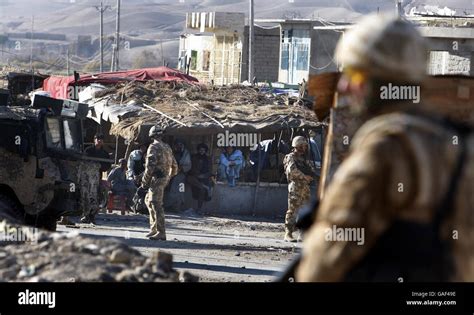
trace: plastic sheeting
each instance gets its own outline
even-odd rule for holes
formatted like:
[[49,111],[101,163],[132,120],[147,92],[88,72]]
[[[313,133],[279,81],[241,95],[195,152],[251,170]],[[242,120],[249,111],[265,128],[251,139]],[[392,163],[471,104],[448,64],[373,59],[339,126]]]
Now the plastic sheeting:
[[115,84],[119,82],[128,81],[137,81],[141,82],[150,81],[183,81],[193,83],[198,83],[197,79],[177,70],[166,67],[160,67],[156,68],[147,68],[134,70],[102,73],[95,74],[81,75],[80,79],[76,82],[74,80],[74,76],[62,77],[56,76],[52,76],[43,81],[43,90],[49,92],[51,96],[55,98],[66,99],[74,98],[74,84],[78,87],[88,86],[94,83],[99,83],[105,85]]

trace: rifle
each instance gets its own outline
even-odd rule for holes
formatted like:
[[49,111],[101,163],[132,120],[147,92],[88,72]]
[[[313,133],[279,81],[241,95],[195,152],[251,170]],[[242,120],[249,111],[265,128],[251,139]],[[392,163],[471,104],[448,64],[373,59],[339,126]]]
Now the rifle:
[[[299,229],[303,232],[305,232],[311,227],[314,222],[319,204],[320,202],[318,198],[313,198],[307,205],[303,206],[300,210],[300,215],[297,220],[295,227]],[[277,275],[274,282],[294,282],[295,276],[295,272],[301,260],[301,253],[283,270],[283,272]]]

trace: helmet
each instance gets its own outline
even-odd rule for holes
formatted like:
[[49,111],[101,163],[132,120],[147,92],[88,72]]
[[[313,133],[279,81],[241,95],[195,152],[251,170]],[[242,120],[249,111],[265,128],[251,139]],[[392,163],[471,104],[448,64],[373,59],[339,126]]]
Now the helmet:
[[163,134],[163,130],[158,126],[153,126],[149,131],[149,137],[152,138],[159,136]]
[[302,136],[296,136],[298,137],[294,137],[292,141],[292,147],[296,147],[300,145],[307,145],[307,143],[306,139]]
[[383,14],[371,14],[361,20],[361,22],[342,36],[336,48],[335,56],[339,63],[344,67],[360,69],[364,70],[369,76],[387,80],[407,82],[420,82],[426,74],[427,54],[427,45],[424,39],[415,28],[412,24],[397,17]]

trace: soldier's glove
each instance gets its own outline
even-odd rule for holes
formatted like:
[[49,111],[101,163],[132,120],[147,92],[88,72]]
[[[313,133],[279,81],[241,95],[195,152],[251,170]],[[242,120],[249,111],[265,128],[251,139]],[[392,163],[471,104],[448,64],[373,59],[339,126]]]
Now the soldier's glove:
[[147,195],[148,188],[142,187],[142,186],[138,188],[136,194],[141,198],[145,197],[146,193]]

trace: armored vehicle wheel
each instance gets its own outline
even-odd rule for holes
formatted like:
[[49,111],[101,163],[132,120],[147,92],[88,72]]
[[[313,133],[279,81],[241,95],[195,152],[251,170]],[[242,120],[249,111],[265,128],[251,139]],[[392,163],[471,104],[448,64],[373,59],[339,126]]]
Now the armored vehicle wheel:
[[0,193],[0,220],[5,219],[12,223],[21,224],[25,224],[25,217],[24,212],[21,208],[18,203],[7,195]]
[[37,216],[33,215],[28,215],[26,219],[26,224],[33,226],[37,228],[45,229],[51,231],[56,231],[57,225],[57,217],[53,215],[48,213],[47,213],[42,214]]

